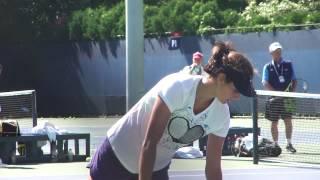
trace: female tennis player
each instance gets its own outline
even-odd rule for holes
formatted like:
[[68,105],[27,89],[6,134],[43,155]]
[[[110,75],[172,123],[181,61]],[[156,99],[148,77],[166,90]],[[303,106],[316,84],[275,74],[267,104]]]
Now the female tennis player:
[[118,121],[107,131],[107,137],[102,144],[97,150],[90,164],[90,179],[95,180],[131,180],[135,179],[144,180],[169,180],[168,171],[171,160],[176,150],[191,143],[196,140],[208,134],[206,165],[205,172],[208,180],[222,180],[221,163],[221,157],[224,140],[228,132],[230,120],[229,108],[227,102],[231,100],[239,99],[240,93],[246,96],[253,96],[255,93],[251,81],[253,74],[253,68],[248,59],[238,52],[233,51],[229,52],[228,48],[224,42],[216,42],[213,47],[212,51],[212,55],[204,69],[209,76],[191,75],[187,75],[183,73],[177,73],[166,76],[161,80],[148,92]]

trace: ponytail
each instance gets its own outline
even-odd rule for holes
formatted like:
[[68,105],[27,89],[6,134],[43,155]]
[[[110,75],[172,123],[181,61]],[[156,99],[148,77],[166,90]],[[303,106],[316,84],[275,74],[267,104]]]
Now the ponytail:
[[209,74],[213,76],[215,76],[222,71],[224,63],[225,65],[227,61],[228,63],[228,55],[230,51],[230,49],[227,44],[221,41],[216,41],[212,49],[212,55],[209,60],[207,65],[205,66],[204,70]]

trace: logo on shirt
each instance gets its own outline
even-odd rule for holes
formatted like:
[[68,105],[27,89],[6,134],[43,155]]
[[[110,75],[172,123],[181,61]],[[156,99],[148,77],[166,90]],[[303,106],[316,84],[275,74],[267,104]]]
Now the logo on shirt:
[[202,126],[198,125],[191,127],[189,121],[184,117],[177,116],[173,116],[169,121],[168,128],[168,132],[173,141],[173,142],[183,144],[189,144],[203,136],[205,131],[204,130]]

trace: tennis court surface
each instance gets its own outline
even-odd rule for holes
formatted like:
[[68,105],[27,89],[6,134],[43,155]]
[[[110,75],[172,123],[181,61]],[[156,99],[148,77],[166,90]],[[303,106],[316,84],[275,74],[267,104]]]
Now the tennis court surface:
[[[320,168],[313,166],[308,167],[282,163],[270,162],[261,162],[257,165],[252,164],[252,158],[242,158],[230,156],[223,156],[222,164],[224,180],[237,180],[241,179],[254,180],[299,180],[303,179],[308,180],[316,180],[320,179]],[[36,164],[10,165],[3,167],[0,166],[0,180],[72,180],[86,180],[88,175],[87,162],[71,162],[69,163],[52,163]],[[74,118],[60,119],[38,119],[41,120],[47,120],[58,126],[61,129],[65,129],[71,132],[86,133],[91,133],[91,150],[94,151],[105,136],[107,129],[119,118],[107,118],[86,118],[78,119]],[[190,160],[176,159],[171,163],[170,174],[170,180],[200,180],[205,179],[204,169],[205,165],[205,159],[194,159]]]
[[[264,164],[253,167],[252,163],[247,161],[243,162],[239,162],[228,160],[223,160],[230,162],[223,166],[223,180],[237,180],[241,179],[258,180],[299,180],[303,179],[308,180],[316,180],[320,179],[320,169],[314,168],[283,167],[271,164],[269,165]],[[0,179],[3,180],[52,180],[86,180],[88,171],[85,167],[86,163],[59,163],[55,164],[32,165],[11,165],[5,168],[0,168]],[[170,171],[170,180],[203,180],[205,177],[203,169],[199,170],[191,170],[187,168],[184,170],[176,170],[177,167]],[[192,165],[194,160],[181,160],[188,166]],[[180,162],[173,162],[173,166],[177,166]],[[235,168],[231,167],[234,162]],[[194,169],[198,169],[200,167],[194,167]],[[180,167],[178,168],[182,169],[185,167]]]

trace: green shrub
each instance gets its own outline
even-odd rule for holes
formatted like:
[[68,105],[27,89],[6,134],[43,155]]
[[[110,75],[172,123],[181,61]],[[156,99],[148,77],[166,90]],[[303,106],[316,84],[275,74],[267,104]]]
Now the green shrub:
[[82,29],[83,19],[83,11],[75,11],[72,16],[72,20],[70,21],[68,25],[69,31],[69,38],[72,39],[76,39],[80,40],[84,38],[83,37],[82,35],[84,30]]
[[125,7],[124,2],[120,2],[108,10],[107,8],[102,6],[92,9],[93,8],[88,8],[84,10],[76,11],[72,14],[68,25],[69,29],[69,38],[72,39],[100,40],[102,39],[117,38],[118,35],[125,35]]
[[[246,30],[248,32],[257,31],[256,27],[260,27],[257,25],[263,25],[261,27],[263,31],[273,31],[280,27],[283,30],[291,30],[300,29],[302,26],[294,26],[306,23],[306,18],[305,18],[308,14],[310,9],[309,5],[305,4],[303,1],[299,1],[295,2],[287,0],[267,0],[258,4],[253,1],[251,1],[244,11],[241,13],[240,18],[237,25],[243,27],[253,27]],[[313,20],[311,17],[309,21]]]
[[223,21],[222,20],[221,25],[222,27],[235,26],[239,20],[240,16],[235,10],[229,9],[225,9],[227,10],[221,11],[220,15],[221,13],[221,18]]
[[[294,30],[304,28],[319,28],[315,25],[304,26],[301,24],[307,24],[320,23],[320,12],[319,14],[320,3],[315,1],[309,0],[300,1],[286,0],[212,0],[163,0],[159,1],[153,0],[145,0],[144,9],[144,31],[147,36],[161,36],[166,35],[170,32],[179,31],[186,35],[209,35],[213,33],[233,33],[258,32],[265,31],[269,32],[279,30]],[[69,39],[78,39],[97,40],[113,38],[117,38],[125,34],[125,8],[124,1],[122,0],[116,4],[104,3],[104,6],[100,6],[77,11],[72,14],[68,23]]]
[[214,1],[208,1],[210,2],[202,3],[198,2],[193,5],[192,10],[192,21],[193,26],[198,34],[203,35],[209,34],[217,28],[223,27],[222,26],[221,16],[219,14],[219,9],[217,3]]

